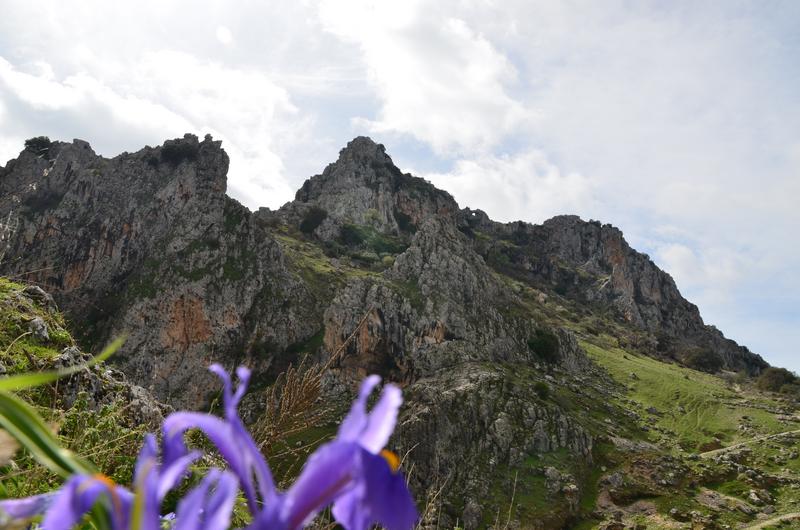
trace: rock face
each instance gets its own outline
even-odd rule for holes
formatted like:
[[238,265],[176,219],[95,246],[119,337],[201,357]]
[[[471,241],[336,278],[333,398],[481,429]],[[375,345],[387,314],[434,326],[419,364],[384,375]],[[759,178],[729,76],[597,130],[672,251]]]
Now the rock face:
[[[39,286],[23,286],[0,278],[0,340],[2,347],[0,354],[0,373],[14,375],[32,370],[39,371],[59,370],[78,365],[84,365],[91,359],[91,355],[83,353],[75,344],[67,329],[63,318],[53,298]],[[116,405],[125,410],[118,418],[133,426],[144,426],[155,431],[171,408],[158,402],[144,389],[129,382],[123,373],[101,363],[81,370],[60,380],[49,388],[47,393],[27,395],[33,402],[46,408],[70,408],[80,399],[89,410],[97,413],[103,406]]]
[[744,370],[754,375],[767,366],[762,358],[723,336],[715,327],[705,325],[696,306],[682,297],[672,277],[657,267],[647,256],[632,249],[625,240],[621,231],[613,226],[595,221],[586,222],[575,216],[557,216],[538,226],[521,222],[502,224],[491,221],[483,212],[466,209],[460,214],[460,228],[475,238],[476,233],[488,237],[476,238],[476,249],[491,263],[504,272],[545,289],[549,288],[568,298],[600,307],[611,307],[625,322],[654,336],[653,353],[675,353],[692,348],[703,348],[721,357],[720,367],[732,370]]
[[126,345],[116,361],[137,382],[177,405],[197,406],[207,399],[207,383],[212,381],[204,367],[213,360],[233,361],[248,358],[257,366],[268,366],[274,353],[303,338],[313,307],[296,303],[279,310],[289,300],[305,300],[305,288],[284,269],[280,248],[249,211],[225,195],[228,158],[218,142],[187,137],[110,160],[97,156],[86,142],[52,143],[43,155],[26,150],[0,172],[0,211],[13,229],[4,239],[2,273],[42,285],[54,295],[88,342],[96,347],[113,335],[128,334]]
[[[719,361],[710,367],[759,371],[767,363],[703,323],[696,307],[682,297],[671,277],[628,246],[617,228],[568,216],[556,217],[540,225],[495,223],[480,211],[461,210],[450,195],[396,168],[382,146],[358,137],[342,149],[338,161],[305,182],[293,201],[279,210],[250,212],[225,194],[228,159],[217,141],[189,136],[108,160],[96,155],[87,143],[36,142],[0,171],[0,273],[45,286],[83,334],[85,344],[98,348],[111,337],[127,332],[128,339],[116,362],[132,381],[179,407],[201,407],[215,388],[205,369],[210,362],[250,365],[263,382],[305,353],[323,361],[342,348],[329,380],[331,392],[349,388],[365,373],[378,373],[405,386],[408,405],[397,431],[397,447],[408,451],[417,488],[437,498],[438,522],[475,528],[494,520],[496,508],[518,488],[526,496],[544,495],[557,510],[519,508],[508,512],[528,526],[557,527],[576,514],[582,490],[578,483],[592,459],[593,438],[609,430],[585,412],[593,406],[611,407],[591,388],[607,383],[580,347],[575,333],[591,333],[590,328],[562,315],[596,315],[606,331],[633,337],[641,353],[680,358],[687,352]],[[584,408],[567,407],[571,400],[587,403]]]
[[401,172],[386,153],[383,145],[377,144],[368,138],[358,137],[350,142],[341,152],[338,160],[326,168],[323,173],[307,180],[296,194],[295,203],[312,204],[326,211],[329,219],[319,230],[320,235],[338,234],[337,229],[345,222],[371,226],[384,233],[400,234],[413,232],[431,218],[453,219],[458,212],[458,205],[448,193],[437,189],[423,179]]

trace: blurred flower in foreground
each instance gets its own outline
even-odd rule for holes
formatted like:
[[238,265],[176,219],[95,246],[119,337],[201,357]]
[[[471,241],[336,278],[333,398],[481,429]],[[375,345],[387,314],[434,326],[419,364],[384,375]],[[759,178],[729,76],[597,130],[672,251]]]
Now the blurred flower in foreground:
[[224,382],[224,418],[193,412],[180,412],[170,415],[163,423],[162,457],[160,463],[155,438],[149,434],[137,461],[133,493],[100,475],[75,475],[57,492],[24,499],[0,501],[0,518],[27,518],[45,512],[41,530],[65,530],[74,526],[100,500],[105,503],[112,530],[158,530],[162,521],[160,508],[165,495],[185,477],[188,466],[201,455],[187,449],[183,439],[185,431],[196,428],[204,432],[227,462],[230,470],[213,469],[178,502],[176,513],[168,516],[174,530],[225,530],[229,527],[235,498],[239,487],[243,492],[253,519],[247,530],[295,530],[307,525],[322,509],[332,504],[335,520],[348,530],[365,530],[377,523],[389,530],[411,530],[419,517],[399,466],[399,457],[384,448],[394,429],[402,399],[400,390],[392,385],[386,385],[377,404],[368,413],[367,400],[380,381],[379,376],[370,376],[363,382],[358,396],[334,440],[321,446],[308,460],[295,483],[285,492],[277,492],[269,467],[238,415],[237,407],[247,388],[251,371],[241,366],[237,371],[239,384],[235,391],[229,374],[218,364],[210,367]]

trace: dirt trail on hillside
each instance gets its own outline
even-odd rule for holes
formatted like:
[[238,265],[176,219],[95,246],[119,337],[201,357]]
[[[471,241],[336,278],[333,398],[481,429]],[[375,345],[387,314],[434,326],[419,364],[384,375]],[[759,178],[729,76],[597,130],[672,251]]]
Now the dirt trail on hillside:
[[763,529],[781,522],[791,520],[800,519],[800,512],[794,512],[772,518],[767,520],[761,521],[749,526],[742,527],[743,530],[750,530]]
[[726,447],[701,453],[698,454],[702,458],[708,458],[754,443],[782,437],[793,434],[800,434],[800,429],[788,431],[758,437],[742,442]]

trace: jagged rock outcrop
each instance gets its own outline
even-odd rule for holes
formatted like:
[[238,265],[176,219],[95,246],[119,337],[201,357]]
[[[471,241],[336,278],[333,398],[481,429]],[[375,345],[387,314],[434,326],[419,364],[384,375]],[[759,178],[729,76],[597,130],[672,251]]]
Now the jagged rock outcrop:
[[[416,233],[409,248],[398,256],[392,267],[377,276],[362,278],[348,284],[333,300],[325,313],[325,351],[335,352],[358,327],[362,315],[368,314],[367,320],[349,346],[342,360],[344,366],[382,373],[409,382],[440,370],[452,368],[469,361],[539,363],[545,364],[553,359],[544,359],[528,344],[541,326],[523,312],[519,298],[496,277],[480,256],[471,250],[468,239],[450,224],[433,218]],[[585,356],[577,352],[579,348],[569,332],[559,330],[560,336],[554,340],[562,345],[564,361],[577,371],[586,366]]]
[[540,485],[547,468],[541,455],[561,451],[570,464],[560,466],[566,475],[586,473],[591,462],[592,436],[562,409],[536,395],[527,380],[510,381],[507,373],[479,363],[468,363],[458,368],[437,373],[434,377],[422,378],[406,389],[408,409],[398,429],[398,449],[416,464],[411,480],[416,491],[428,491],[432,497],[438,490],[445,499],[441,513],[435,513],[439,525],[453,527],[457,516],[467,529],[490,525],[496,516],[491,500],[499,494],[507,499],[511,483],[515,483],[519,495],[543,494],[551,505],[553,517],[526,522],[533,528],[558,528],[576,513],[576,506],[564,489],[571,482],[566,482],[554,490],[546,491]]
[[218,142],[189,135],[157,147],[108,159],[97,156],[86,142],[51,143],[44,153],[27,149],[0,172],[0,215],[13,229],[3,240],[4,259],[2,273],[35,282],[51,291],[92,346],[123,333],[129,336],[116,361],[136,382],[178,405],[198,406],[208,398],[212,378],[205,368],[212,361],[234,362],[246,359],[265,370],[274,360],[274,355],[311,334],[308,323],[320,317],[304,286],[286,271],[279,245],[248,210],[225,195],[228,158]]
[[705,325],[696,306],[683,298],[671,276],[658,268],[648,256],[631,249],[618,228],[595,221],[584,221],[576,216],[557,216],[539,225],[517,222],[505,224],[493,222],[483,212],[464,209],[459,220],[461,229],[474,236],[476,232],[490,237],[475,238],[477,250],[498,269],[536,285],[581,302],[614,308],[623,320],[654,335],[653,351],[677,353],[693,347],[702,347],[722,357],[722,367],[731,370],[744,370],[756,374],[768,365],[762,358],[723,336],[715,327]]
[[323,237],[336,237],[342,224],[347,223],[370,226],[384,233],[400,234],[413,232],[431,218],[454,219],[458,211],[458,205],[448,193],[436,188],[423,179],[401,172],[386,153],[384,146],[364,137],[357,137],[341,150],[338,160],[326,168],[323,173],[306,180],[296,194],[295,201],[285,208],[289,209],[304,205],[313,205],[323,210],[327,217],[316,231]]

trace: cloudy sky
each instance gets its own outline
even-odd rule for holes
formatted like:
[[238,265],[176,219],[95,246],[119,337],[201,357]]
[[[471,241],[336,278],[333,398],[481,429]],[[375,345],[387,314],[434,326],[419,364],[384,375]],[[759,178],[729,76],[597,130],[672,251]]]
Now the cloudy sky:
[[800,208],[800,1],[673,2],[484,0],[388,1],[139,1],[121,9],[118,2],[2,0],[0,23],[0,164],[16,156],[28,136],[45,135],[62,140],[87,139],[100,154],[111,156],[192,132],[221,139],[231,158],[229,193],[251,208],[281,206],[308,176],[319,173],[349,139],[363,133],[384,144],[398,165],[451,192],[461,205],[483,209],[496,220],[540,222],[555,214],[572,213],[618,225],[635,248],[645,252],[675,277],[684,295],[699,305],[705,320],[775,363],[800,371]]

